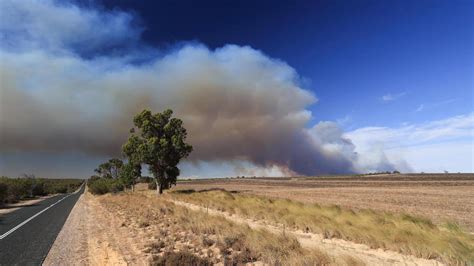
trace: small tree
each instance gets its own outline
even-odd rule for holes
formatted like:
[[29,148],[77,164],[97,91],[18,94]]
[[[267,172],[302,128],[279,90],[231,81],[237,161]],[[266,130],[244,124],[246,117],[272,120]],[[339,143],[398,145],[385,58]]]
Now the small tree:
[[122,160],[115,158],[113,158],[108,161],[99,165],[94,171],[101,177],[104,178],[116,179],[118,178],[120,173],[120,169],[122,168],[123,164]]
[[120,174],[120,172],[124,164],[123,161],[117,158],[113,158],[109,160],[109,163],[111,166],[110,170],[112,178],[117,179],[119,178]]
[[131,163],[127,163],[121,168],[120,175],[120,180],[125,187],[126,188],[131,188],[133,192],[136,179],[140,176],[140,174],[139,170],[136,166]]
[[95,171],[99,177],[104,178],[112,178],[112,176],[110,170],[111,167],[109,163],[107,162],[106,162],[99,165],[98,168],[94,169],[94,173]]
[[150,170],[153,174],[157,188],[157,193],[161,194],[164,189],[170,188],[172,184],[176,184],[176,180],[180,172],[177,166],[181,159],[187,157],[192,150],[192,146],[185,142],[187,135],[186,129],[183,126],[182,120],[171,117],[173,112],[169,109],[161,113],[152,114],[150,110],[144,110],[135,116],[133,121],[138,133],[136,135],[134,127],[131,131],[132,134],[122,148],[125,154],[130,154],[132,161],[148,164]]
[[20,183],[22,187],[24,194],[25,197],[33,197],[34,195],[34,190],[36,183],[36,176],[33,174],[29,174],[23,173],[25,174],[20,175],[19,180],[20,178]]
[[122,178],[126,186],[131,185],[133,192],[134,188],[134,185],[137,179],[141,177],[141,154],[139,150],[140,146],[142,142],[141,139],[134,135],[134,129],[131,130],[132,135],[127,142],[122,148],[123,153],[128,159],[128,163],[124,166]]

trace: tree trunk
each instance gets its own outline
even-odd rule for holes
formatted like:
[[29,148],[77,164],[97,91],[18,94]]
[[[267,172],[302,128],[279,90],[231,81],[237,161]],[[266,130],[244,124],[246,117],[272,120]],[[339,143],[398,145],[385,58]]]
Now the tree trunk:
[[156,190],[157,195],[161,194],[160,193],[160,186],[157,178],[155,178]]
[[163,184],[160,184],[159,187],[159,194],[162,194],[163,192]]

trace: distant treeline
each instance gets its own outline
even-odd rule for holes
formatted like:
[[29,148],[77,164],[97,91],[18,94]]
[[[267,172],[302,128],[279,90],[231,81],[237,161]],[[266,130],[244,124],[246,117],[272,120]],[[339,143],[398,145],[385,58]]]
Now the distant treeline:
[[26,176],[17,178],[0,177],[0,205],[7,203],[14,203],[24,199],[30,199],[39,196],[43,196],[60,193],[69,193],[77,190],[84,181],[79,179],[56,179],[36,178],[33,176]]
[[93,194],[100,195],[108,193],[116,193],[124,190],[128,188],[133,191],[135,184],[140,183],[148,183],[148,188],[154,190],[156,189],[156,184],[153,178],[146,176],[142,176],[133,180],[133,183],[123,178],[119,177],[115,178],[111,177],[102,177],[94,175],[90,177],[87,183],[89,191]]
[[377,172],[372,172],[364,174],[362,175],[373,175],[388,174],[398,174],[402,173],[397,170],[392,171],[394,172],[387,171]]

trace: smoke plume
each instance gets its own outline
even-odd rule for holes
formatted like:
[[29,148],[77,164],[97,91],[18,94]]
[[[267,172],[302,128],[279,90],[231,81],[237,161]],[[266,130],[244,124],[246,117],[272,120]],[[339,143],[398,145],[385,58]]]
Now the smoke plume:
[[[94,156],[120,156],[120,147],[127,138],[133,115],[146,107],[156,112],[171,108],[177,117],[182,118],[189,134],[189,141],[195,148],[189,160],[193,162],[206,161],[244,161],[263,168],[277,167],[283,171],[306,175],[326,173],[351,173],[359,171],[354,146],[334,122],[322,122],[311,128],[306,128],[313,114],[307,108],[318,101],[316,96],[301,86],[300,78],[294,69],[282,61],[270,57],[250,47],[229,45],[213,50],[199,44],[187,44],[165,54],[141,42],[139,38],[142,29],[133,25],[133,18],[130,14],[117,11],[111,13],[78,7],[72,3],[62,4],[52,1],[33,2],[13,1],[2,1],[0,7],[6,15],[0,24],[1,35],[0,68],[1,85],[0,104],[0,153],[5,154],[21,151],[59,153],[77,151]],[[24,21],[16,21],[21,13]]]

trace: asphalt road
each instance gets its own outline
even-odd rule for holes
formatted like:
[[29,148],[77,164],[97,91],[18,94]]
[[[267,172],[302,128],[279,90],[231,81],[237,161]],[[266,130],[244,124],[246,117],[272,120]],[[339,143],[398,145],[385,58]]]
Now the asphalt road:
[[0,265],[41,265],[47,255],[57,236],[64,224],[70,212],[80,196],[84,191],[85,185],[76,193],[59,195],[49,198],[30,206],[26,206],[7,214],[0,216]]

